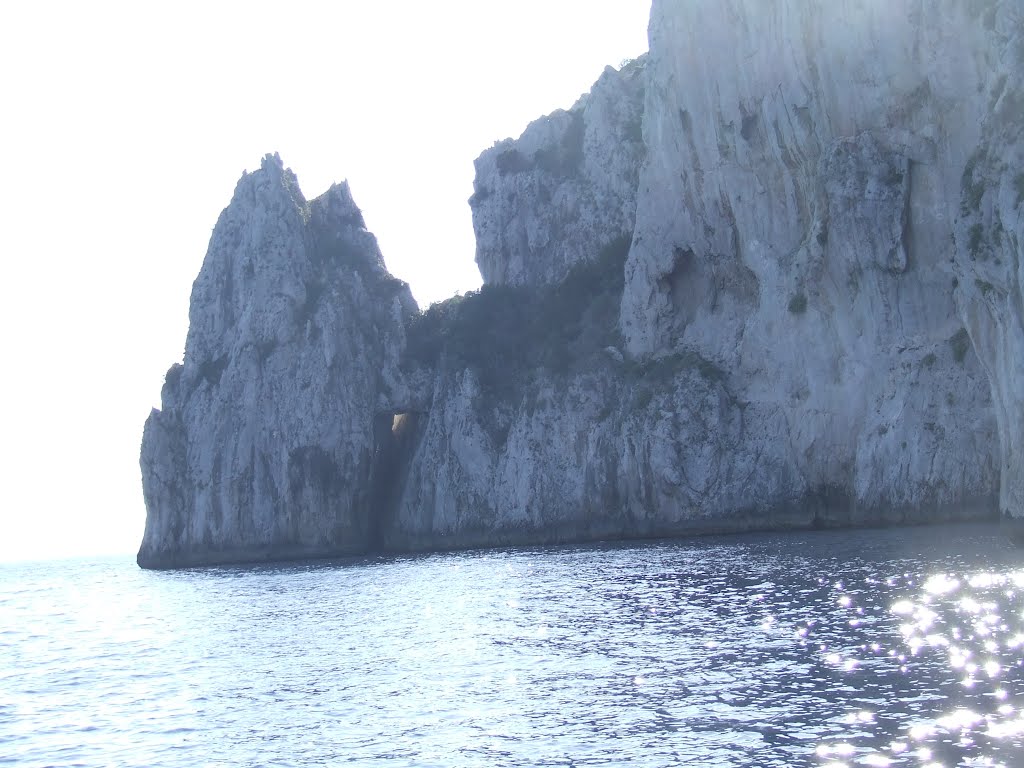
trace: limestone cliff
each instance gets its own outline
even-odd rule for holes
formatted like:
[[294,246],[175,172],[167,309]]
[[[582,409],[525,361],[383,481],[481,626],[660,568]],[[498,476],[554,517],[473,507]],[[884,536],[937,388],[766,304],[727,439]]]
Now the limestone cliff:
[[374,415],[381,399],[396,391],[397,356],[404,345],[404,324],[416,308],[407,286],[386,273],[374,238],[368,231],[345,183],[307,203],[293,175],[276,156],[267,156],[259,170],[243,177],[216,225],[202,269],[193,287],[184,363],[168,371],[160,410],[154,410],[145,426],[141,461],[148,522],[138,559],[141,565],[159,567],[197,563],[365,551],[376,535],[373,518]]
[[644,90],[644,56],[616,71],[609,66],[594,85],[569,111],[558,111],[532,123],[518,140],[504,140],[482,154],[476,161],[475,191],[470,200],[477,245],[476,259],[485,283],[518,285],[556,282],[565,277],[574,264],[593,260],[608,241],[633,230],[638,176],[644,152],[641,131]]
[[648,79],[644,119],[647,159],[640,175],[634,243],[627,266],[621,320],[630,353],[655,356],[667,349],[694,348],[733,374],[752,413],[779,413],[789,426],[777,438],[786,444],[795,469],[811,485],[838,485],[858,508],[956,506],[988,499],[996,474],[991,413],[983,375],[954,303],[953,224],[959,213],[963,170],[979,139],[979,120],[993,111],[990,83],[1013,46],[1012,30],[1021,28],[1019,3],[946,0],[836,3],[789,0],[724,2],[710,15],[698,3],[654,1]]
[[[986,83],[998,76],[995,59],[1008,43],[992,36],[1016,8],[1011,3],[903,2],[836,4],[791,0],[726,2],[710,13],[700,2],[654,2],[650,52],[643,62],[643,149],[634,150],[629,129],[594,134],[589,154],[640,158],[634,221],[618,217],[595,238],[551,237],[594,219],[592,199],[563,184],[558,205],[552,204],[548,171],[532,159],[565,153],[564,112],[532,124],[518,141],[501,143],[478,160],[477,190],[489,193],[483,203],[473,200],[479,264],[488,284],[477,300],[498,316],[481,318],[473,307],[453,307],[446,339],[458,347],[460,327],[484,345],[512,334],[518,340],[490,360],[444,362],[403,498],[394,542],[478,543],[773,527],[932,520],[994,515],[999,466],[996,422],[988,385],[954,301],[953,223],[959,209],[962,171],[978,138],[977,116],[992,108]],[[567,301],[565,283],[545,301],[545,291],[577,266],[589,269],[624,236],[630,244],[623,287],[580,288],[586,299]],[[602,307],[620,299],[620,324],[586,343],[578,331],[551,333],[561,323],[579,323],[594,337]],[[512,387],[494,387],[495,371],[507,371],[514,359],[532,373]],[[520,330],[568,301],[579,313],[539,323],[531,334]],[[540,303],[512,322],[499,307],[529,304]],[[502,284],[535,286],[531,297],[495,290]],[[519,350],[532,344],[542,350],[525,360]],[[616,199],[629,209],[634,201],[624,190]]]
[[954,233],[956,242],[953,251],[957,302],[974,347],[988,375],[995,404],[1001,449],[1000,506],[1003,512],[1024,519],[1024,268],[1022,262],[1024,239],[1024,10],[1018,3],[978,3],[981,24],[990,43],[983,63],[985,76],[974,96],[982,130],[962,170]]
[[1010,0],[854,0],[724,0],[711,12],[699,2],[654,0],[648,55],[618,71],[609,69],[575,106],[542,119],[480,156],[471,207],[484,288],[417,313],[405,286],[389,276],[345,186],[307,204],[276,157],[242,181],[217,227],[193,296],[185,364],[169,371],[161,408],[147,421],[142,458],[148,519],[139,563],[153,565],[376,550],[419,549],[738,530],[995,517],[999,507],[1024,516],[1024,318],[1021,261],[1024,149],[1021,140],[1024,57],[1020,5]]

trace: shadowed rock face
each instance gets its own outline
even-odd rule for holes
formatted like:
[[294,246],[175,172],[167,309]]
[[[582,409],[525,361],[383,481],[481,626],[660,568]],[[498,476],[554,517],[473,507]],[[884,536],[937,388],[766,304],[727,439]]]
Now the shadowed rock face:
[[1024,240],[1024,130],[1021,117],[1024,113],[1024,36],[1019,9],[1017,13],[1000,13],[995,16],[995,31],[1005,33],[1009,45],[998,57],[1000,68],[991,73],[984,88],[993,107],[985,118],[978,144],[968,161],[962,177],[961,209],[955,225],[954,269],[957,279],[956,302],[991,385],[1001,449],[999,503],[1001,511],[1024,519],[1024,269],[1021,265]]
[[1017,2],[725,0],[710,14],[700,3],[654,0],[648,56],[602,78],[572,109],[542,119],[481,155],[471,204],[484,289],[417,312],[405,285],[389,277],[345,185],[308,204],[276,156],[242,181],[218,224],[193,294],[185,362],[169,371],[161,405],[146,424],[142,455],[148,526],[138,562],[143,566],[725,531],[995,517],[998,507],[1023,515],[1024,307],[1020,251],[1024,186],[1020,117],[1024,96],[1020,10]]
[[372,528],[373,420],[380,404],[400,392],[396,387],[397,358],[404,344],[404,323],[417,310],[406,285],[387,274],[374,238],[366,229],[345,183],[308,203],[277,156],[267,156],[260,170],[242,178],[215,228],[204,264],[193,288],[184,364],[171,367],[162,394],[162,407],[147,420],[142,447],[143,486],[148,513],[145,535],[138,558],[140,565],[158,567],[207,562],[318,555],[364,551]]
[[[647,159],[640,173],[635,230],[620,315],[627,349],[633,356],[659,356],[669,349],[693,348],[728,371],[748,416],[778,412],[788,426],[776,436],[792,467],[811,484],[845,487],[856,509],[956,507],[969,498],[991,501],[999,464],[993,437],[1000,409],[993,415],[985,376],[974,350],[963,342],[976,323],[962,309],[975,280],[953,280],[966,251],[953,236],[961,210],[963,170],[980,142],[979,117],[989,126],[1000,107],[992,92],[1009,72],[1019,72],[1020,3],[960,1],[819,3],[802,0],[729,0],[707,14],[698,3],[654,1],[644,119]],[[1001,216],[1011,209],[1010,173],[1003,173]],[[1003,264],[1010,264],[1017,240],[1006,237]],[[1019,231],[1019,210],[1003,229]],[[994,138],[1001,159],[1010,140]]]
[[555,282],[564,278],[575,264],[592,261],[609,241],[633,230],[638,175],[644,152],[641,128],[643,109],[645,56],[616,71],[609,66],[588,93],[567,111],[560,110],[532,123],[519,139],[500,141],[475,161],[476,176],[470,201],[477,244],[476,260],[486,284],[533,285]]
[[985,60],[986,75],[977,98],[985,102],[977,114],[982,117],[980,134],[961,172],[955,235],[954,272],[957,277],[956,302],[973,346],[987,372],[993,395],[1001,445],[1000,510],[1017,518],[1024,518],[1024,269],[1021,262],[1024,243],[1024,36],[1024,9],[1016,2],[980,4],[981,21],[992,43]]

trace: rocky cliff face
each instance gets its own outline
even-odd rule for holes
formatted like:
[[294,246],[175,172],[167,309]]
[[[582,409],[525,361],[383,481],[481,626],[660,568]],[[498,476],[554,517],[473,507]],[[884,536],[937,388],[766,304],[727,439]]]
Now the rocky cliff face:
[[147,523],[138,563],[157,567],[269,557],[318,555],[366,550],[376,534],[373,514],[374,418],[381,402],[402,390],[395,379],[406,319],[417,310],[406,285],[388,276],[373,236],[367,231],[345,183],[310,202],[304,200],[294,176],[276,156],[267,156],[259,170],[242,178],[215,227],[204,264],[193,288],[184,365],[171,367],[163,389],[161,411],[154,410],[146,424],[141,455]]
[[384,549],[418,549],[736,530],[994,517],[999,507],[1024,516],[1022,224],[1022,26],[1019,5],[1008,0],[862,0],[843,4],[793,0],[724,0],[709,14],[700,3],[654,0],[649,55],[618,72],[609,69],[575,107],[532,123],[518,140],[501,142],[479,158],[472,207],[484,289],[416,313],[405,287],[388,277],[345,187],[307,205],[277,160],[243,180],[219,223],[195,290],[184,368],[169,372],[162,409],[147,422],[142,455],[149,523],[139,562],[156,564]]
[[486,284],[533,285],[562,280],[574,264],[594,260],[602,247],[617,237],[629,236],[634,226],[638,174],[644,154],[641,126],[643,108],[645,56],[616,71],[609,66],[588,93],[568,111],[558,111],[532,123],[518,140],[502,140],[476,160],[475,192],[470,201],[477,244],[476,261]]
[[957,303],[973,345],[987,373],[995,404],[1001,449],[1000,508],[1017,518],[1024,517],[1024,269],[1022,265],[1024,238],[1024,38],[1024,11],[1018,3],[978,3],[981,24],[990,42],[984,61],[984,76],[975,95],[981,131],[961,173],[953,255]]
[[[958,216],[962,170],[979,138],[977,116],[991,109],[988,81],[999,77],[995,62],[1009,43],[997,36],[1014,4],[757,2],[737,0],[708,13],[699,3],[654,2],[650,52],[643,63],[643,149],[635,152],[623,127],[589,153],[643,158],[636,189],[636,211],[620,304],[620,338],[613,327],[589,358],[566,366],[531,363],[532,378],[509,392],[485,385],[489,366],[456,366],[437,382],[432,413],[405,492],[400,521],[410,541],[511,541],[803,525],[932,520],[993,515],[999,474],[996,422],[985,372],[971,346],[955,301],[953,224]],[[564,186],[561,204],[551,205],[544,168],[525,160],[504,176],[496,170],[497,157],[554,157],[564,147],[558,113],[488,152],[478,162],[477,190],[513,189],[473,204],[481,270],[490,284],[550,286],[566,274],[565,253],[578,265],[597,260],[629,220],[599,231],[603,240],[550,237],[596,217],[590,198]],[[540,329],[518,343],[579,350],[579,335],[551,341]],[[582,301],[579,312],[593,331],[593,303]],[[492,337],[521,326],[495,318]],[[503,294],[485,289],[479,300],[497,304]],[[617,199],[632,204],[624,183]]]
[[[761,3],[736,0],[707,15],[694,3],[654,2],[648,80],[664,85],[658,92],[649,84],[644,123],[648,157],[640,176],[637,222],[622,305],[622,328],[632,354],[657,355],[664,349],[693,347],[736,375],[754,409],[779,409],[792,427],[784,433],[802,477],[846,487],[857,506],[878,507],[903,498],[911,509],[989,495],[996,462],[986,440],[994,422],[983,392],[987,387],[954,301],[954,262],[962,251],[951,237],[960,211],[963,170],[979,140],[979,118],[992,112],[992,83],[1014,46],[1011,30],[1020,28],[1020,5],[1012,2],[896,2],[818,3],[796,0]],[[714,51],[745,51],[747,56],[721,56]]]

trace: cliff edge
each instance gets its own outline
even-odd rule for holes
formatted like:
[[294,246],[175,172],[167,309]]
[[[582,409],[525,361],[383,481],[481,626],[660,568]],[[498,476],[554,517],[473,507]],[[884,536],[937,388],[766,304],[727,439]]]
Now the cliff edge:
[[162,408],[151,413],[144,430],[141,460],[147,523],[137,562],[144,567],[168,567],[210,562],[324,555],[366,551],[376,534],[373,516],[374,419],[379,403],[397,392],[397,359],[404,345],[404,327],[417,308],[406,285],[387,274],[375,238],[368,232],[346,184],[336,185],[321,197],[307,203],[291,171],[275,156],[266,156],[259,171],[243,176],[214,230],[205,261],[193,286],[184,363],[170,368],[162,392]]
[[185,362],[169,371],[161,407],[147,422],[141,453],[148,526],[138,562],[156,567],[221,561],[782,528],[995,518],[1000,510],[1024,517],[1024,302],[1022,298],[1024,50],[1019,4],[1005,0],[865,0],[841,4],[794,0],[725,0],[710,14],[697,2],[654,0],[648,55],[602,75],[588,95],[480,155],[471,203],[483,289],[418,312],[405,285],[391,277],[344,184],[308,204],[276,156],[242,180],[218,224],[193,294]]

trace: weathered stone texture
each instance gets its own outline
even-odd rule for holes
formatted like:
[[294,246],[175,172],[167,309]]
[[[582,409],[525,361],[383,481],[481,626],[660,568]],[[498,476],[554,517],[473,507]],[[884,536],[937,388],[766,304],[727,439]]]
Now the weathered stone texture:
[[653,1],[649,54],[617,71],[608,69],[577,105],[539,120],[480,155],[471,207],[484,290],[418,314],[405,285],[391,278],[344,184],[308,204],[276,157],[243,179],[218,224],[193,294],[184,364],[169,371],[161,408],[147,422],[141,455],[148,516],[140,564],[163,565],[394,549],[419,549],[740,530],[994,517],[999,508],[1024,517],[1024,223],[1024,40],[1020,4],[1011,0],[724,0],[714,5],[684,0]]

